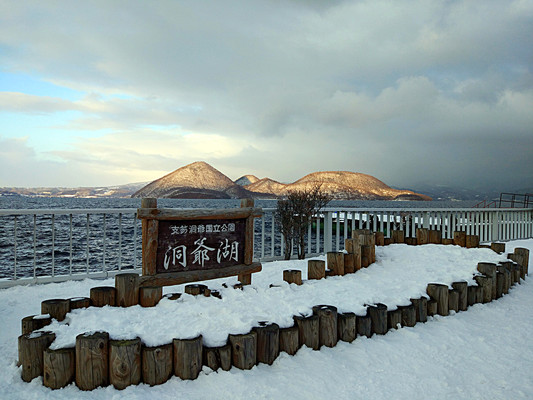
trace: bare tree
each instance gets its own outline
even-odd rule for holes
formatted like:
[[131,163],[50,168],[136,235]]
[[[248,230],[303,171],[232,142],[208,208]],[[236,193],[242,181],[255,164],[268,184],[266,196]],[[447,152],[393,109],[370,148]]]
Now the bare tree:
[[280,223],[281,229],[284,239],[284,256],[286,260],[290,259],[293,240],[296,240],[298,248],[298,259],[305,259],[305,236],[313,217],[324,207],[328,204],[332,197],[321,189],[321,185],[316,185],[310,189],[298,190],[289,192],[286,199],[278,200],[276,215],[276,220]]

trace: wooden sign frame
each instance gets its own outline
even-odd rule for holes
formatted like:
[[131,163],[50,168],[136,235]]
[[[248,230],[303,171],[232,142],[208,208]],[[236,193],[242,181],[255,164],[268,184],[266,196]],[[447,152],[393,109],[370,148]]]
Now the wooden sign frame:
[[[253,261],[253,250],[254,218],[262,215],[262,209],[254,207],[254,199],[242,199],[240,208],[230,209],[171,209],[157,208],[157,199],[142,199],[141,206],[137,213],[137,217],[142,220],[142,275],[139,282],[140,286],[165,286],[220,278],[238,275],[241,284],[251,284],[251,273],[259,272],[262,268],[261,264]],[[159,244],[160,221],[204,221],[221,220],[225,221],[232,220],[244,220],[245,225],[244,232],[244,260],[242,264],[226,266],[223,265],[219,268],[190,270],[162,273],[157,271],[157,256]]]

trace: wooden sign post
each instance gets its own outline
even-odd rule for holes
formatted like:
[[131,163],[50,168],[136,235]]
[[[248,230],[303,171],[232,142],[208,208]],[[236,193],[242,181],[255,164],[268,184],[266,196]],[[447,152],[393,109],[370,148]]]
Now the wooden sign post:
[[138,218],[142,220],[142,275],[139,281],[139,286],[166,286],[238,275],[242,284],[251,284],[251,273],[262,271],[261,263],[253,263],[253,248],[254,218],[261,216],[263,210],[254,207],[253,199],[245,199],[241,201],[241,207],[234,209],[157,209],[157,199],[142,199],[141,207],[138,211]]

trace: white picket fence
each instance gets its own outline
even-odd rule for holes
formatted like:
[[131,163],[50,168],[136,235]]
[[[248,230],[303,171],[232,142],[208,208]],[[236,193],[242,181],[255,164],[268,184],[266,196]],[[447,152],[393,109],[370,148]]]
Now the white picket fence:
[[[0,288],[23,284],[44,283],[90,278],[106,278],[121,272],[141,271],[141,231],[136,209],[127,208],[123,209],[40,209],[22,210],[6,209],[0,210]],[[441,230],[443,238],[453,238],[453,231],[464,231],[468,234],[479,235],[481,242],[504,241],[533,237],[533,209],[459,209],[381,208],[367,209],[345,208],[327,208],[318,215],[308,229],[306,250],[308,257],[331,251],[341,251],[344,246],[344,239],[349,237],[352,229],[364,228],[383,232],[389,238],[392,230],[404,230],[406,237],[415,237],[417,227]],[[258,261],[269,261],[283,258],[283,241],[274,214],[275,208],[265,208],[263,216],[255,220],[254,255]]]

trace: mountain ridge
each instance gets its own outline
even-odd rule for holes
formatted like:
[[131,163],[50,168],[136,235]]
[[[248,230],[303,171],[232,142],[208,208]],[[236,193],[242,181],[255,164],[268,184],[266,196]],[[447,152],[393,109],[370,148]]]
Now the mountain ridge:
[[[408,190],[394,189],[378,179],[370,175],[346,171],[324,171],[311,173],[292,183],[287,184],[281,183],[269,178],[259,179],[253,175],[245,175],[234,182],[225,175],[210,165],[202,161],[198,161],[180,168],[150,183],[133,194],[132,197],[179,198],[234,198],[251,197],[260,198],[285,197],[290,191],[299,190],[309,190],[318,185],[334,199],[343,200],[358,199],[371,200],[432,200],[429,196]],[[249,184],[241,186],[237,182],[243,183],[247,181],[253,182]]]

